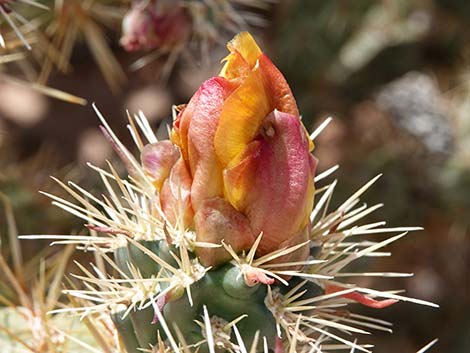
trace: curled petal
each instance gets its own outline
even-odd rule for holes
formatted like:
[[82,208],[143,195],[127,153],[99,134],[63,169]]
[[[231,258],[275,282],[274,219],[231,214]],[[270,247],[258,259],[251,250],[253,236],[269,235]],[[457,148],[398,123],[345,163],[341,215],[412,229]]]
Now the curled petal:
[[252,69],[252,68],[238,51],[233,51],[225,58],[226,64],[219,74],[220,76],[232,81],[237,81],[241,82],[245,78],[248,76]]
[[287,82],[283,75],[265,54],[264,54],[259,57],[258,64],[263,75],[265,85],[271,101],[272,110],[276,109],[276,110],[296,116],[299,116],[298,108],[295,99]]
[[[161,296],[157,301],[152,303],[153,308],[155,312],[157,311],[161,313],[162,313],[163,310],[166,304],[169,300],[170,295],[168,294]],[[152,321],[151,324],[156,324],[159,322],[157,313],[155,313]]]
[[244,276],[245,284],[250,287],[252,287],[260,283],[268,285],[272,284],[276,281],[273,278],[269,277],[263,272],[256,268],[250,267],[249,268],[243,271],[244,272]]
[[205,199],[223,195],[222,180],[222,170],[218,159],[215,153],[213,141],[221,110],[225,99],[233,90],[235,86],[228,81],[221,77],[215,77],[204,82],[188,104],[179,114],[174,123],[174,127],[172,137],[172,141],[180,146],[183,157],[189,169],[193,180],[191,190],[192,203],[195,210],[199,207],[200,203]]
[[224,170],[224,182],[225,190],[224,194],[226,198],[236,209],[241,210],[246,209],[248,200],[247,196],[255,180],[257,171],[257,158],[259,155],[261,148],[261,141],[254,141],[248,144],[243,152],[239,157],[232,161],[233,167],[230,167]]
[[[248,143],[253,140],[258,133],[263,120],[272,110],[278,110],[299,117],[299,112],[294,98],[289,86],[281,73],[269,59],[260,50],[253,38],[247,33],[241,33],[230,42],[228,47],[231,53],[226,59],[226,64],[220,75],[230,80],[241,81],[240,86],[229,96],[224,104],[214,142],[217,154],[223,165],[226,166],[229,162],[240,154]],[[313,145],[309,139],[309,150],[313,150]]]

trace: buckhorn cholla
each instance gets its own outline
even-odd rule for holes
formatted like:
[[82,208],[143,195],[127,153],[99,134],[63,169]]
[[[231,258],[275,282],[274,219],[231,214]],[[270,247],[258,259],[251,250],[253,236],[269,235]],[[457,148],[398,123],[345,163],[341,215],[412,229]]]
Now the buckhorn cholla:
[[[85,220],[95,236],[45,236],[59,243],[76,243],[83,249],[94,251],[106,260],[111,270],[108,274],[96,265],[90,270],[79,264],[83,274],[74,276],[83,281],[83,289],[66,290],[68,294],[79,299],[81,306],[62,310],[80,313],[84,316],[107,313],[112,317],[122,343],[128,353],[137,353],[142,349],[156,352],[179,351],[220,352],[320,352],[341,349],[370,352],[371,345],[357,343],[356,334],[368,334],[370,330],[392,331],[388,322],[352,313],[349,308],[354,302],[374,308],[384,308],[398,301],[408,301],[431,306],[435,304],[398,295],[396,291],[380,291],[362,287],[343,280],[363,276],[409,276],[401,273],[352,273],[343,271],[351,262],[363,257],[388,256],[380,249],[420,227],[385,228],[385,222],[360,224],[361,219],[383,206],[360,204],[360,198],[379,177],[372,179],[332,212],[329,206],[337,181],[315,188],[315,184],[335,171],[335,167],[315,177],[316,160],[311,154],[314,139],[327,123],[322,124],[312,135],[308,135],[300,120],[295,100],[283,76],[263,53],[249,33],[241,33],[228,44],[229,54],[220,75],[205,82],[187,105],[174,108],[174,122],[170,140],[158,141],[142,113],[129,118],[129,129],[141,156],[140,163],[119,140],[98,111],[103,131],[125,164],[130,176],[122,179],[110,163],[108,170],[89,165],[100,176],[108,193],[99,198],[74,183],[57,182],[75,199],[74,203],[47,193],[55,205]],[[377,242],[361,240],[361,236],[372,234],[393,235]],[[313,206],[314,194],[318,200]]]

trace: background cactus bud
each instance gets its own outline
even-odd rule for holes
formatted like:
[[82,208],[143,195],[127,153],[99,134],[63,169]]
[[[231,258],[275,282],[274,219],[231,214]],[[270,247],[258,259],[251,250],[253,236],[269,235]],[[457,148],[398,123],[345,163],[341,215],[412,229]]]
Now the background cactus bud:
[[151,0],[149,1],[139,1],[134,4],[123,19],[122,28],[122,36],[120,42],[123,47],[128,51],[133,51],[145,49],[152,49],[158,47],[169,47],[181,45],[188,39],[191,32],[191,20],[184,7],[181,1],[169,0]]

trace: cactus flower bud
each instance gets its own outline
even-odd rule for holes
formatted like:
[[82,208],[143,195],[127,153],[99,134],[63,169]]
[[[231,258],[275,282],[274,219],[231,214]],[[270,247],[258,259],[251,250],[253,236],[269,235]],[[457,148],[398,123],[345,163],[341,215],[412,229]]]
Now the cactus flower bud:
[[150,0],[152,1],[139,2],[132,7],[125,16],[122,25],[122,37],[120,41],[121,45],[128,51],[133,51],[145,49],[152,49],[158,47],[169,47],[176,46],[183,43],[188,39],[191,32],[191,20],[184,7],[181,1],[167,0]]
[[[237,252],[250,248],[258,234],[263,233],[257,252],[258,257],[284,247],[297,245],[308,239],[309,215],[313,205],[314,186],[313,181],[316,161],[310,152],[314,146],[300,120],[296,102],[288,85],[281,73],[261,51],[249,33],[238,34],[228,45],[229,53],[220,75],[206,81],[179,114],[174,123],[171,139],[181,150],[181,159],[172,168],[160,194],[160,200],[166,213],[176,202],[176,198],[165,191],[165,185],[185,181],[181,186],[184,191],[189,189],[190,200],[185,201],[194,213],[194,223],[187,221],[186,226],[195,228],[197,241],[219,243],[223,240]],[[230,258],[225,249],[196,249],[202,262],[209,265],[219,265]],[[164,162],[159,170],[165,170],[168,158],[163,152],[156,152],[154,157],[144,157],[148,165],[159,158]],[[301,249],[290,255],[289,260],[300,260],[307,257],[308,249]],[[171,175],[176,167],[187,172],[186,177],[172,180]],[[161,176],[169,174],[152,172],[158,184],[162,183]]]

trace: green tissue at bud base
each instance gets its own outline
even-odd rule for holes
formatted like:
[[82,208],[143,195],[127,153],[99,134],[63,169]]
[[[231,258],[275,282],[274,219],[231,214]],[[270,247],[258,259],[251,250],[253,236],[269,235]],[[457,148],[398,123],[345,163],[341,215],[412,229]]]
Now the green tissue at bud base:
[[[266,337],[269,348],[273,349],[276,335],[276,322],[272,313],[265,304],[268,287],[260,283],[253,286],[246,285],[243,274],[237,266],[229,263],[210,271],[202,278],[190,286],[192,304],[185,293],[181,293],[178,298],[171,300],[164,305],[161,313],[169,325],[174,337],[180,334],[184,337],[186,344],[191,345],[201,342],[206,338],[204,332],[195,320],[203,321],[203,306],[209,308],[211,318],[217,318],[228,323],[238,318],[243,317],[237,324],[237,328],[247,345],[251,345],[257,331],[260,337]],[[127,318],[123,319],[119,317],[123,312],[113,314],[113,320],[128,350],[135,348],[136,340],[141,348],[156,344],[158,333],[164,340],[167,336],[155,317],[154,309],[151,305],[146,308],[131,310]],[[307,292],[300,298],[306,298],[322,293],[322,289],[312,283],[307,283],[301,288]],[[146,247],[153,250],[158,255],[158,243],[145,242]],[[228,333],[231,337],[231,342],[236,342],[234,330],[228,327]],[[291,279],[291,286],[294,287],[300,283],[300,279]],[[207,344],[202,344],[199,352],[208,352]],[[280,288],[281,292],[286,292],[289,288],[281,284],[280,286],[272,286]],[[258,340],[259,351],[262,351],[263,340]],[[160,267],[153,263],[155,274]],[[141,251],[134,246],[136,255]],[[143,259],[148,258],[143,252],[142,255]],[[132,353],[139,351],[134,349]],[[175,331],[176,326],[179,332]]]

